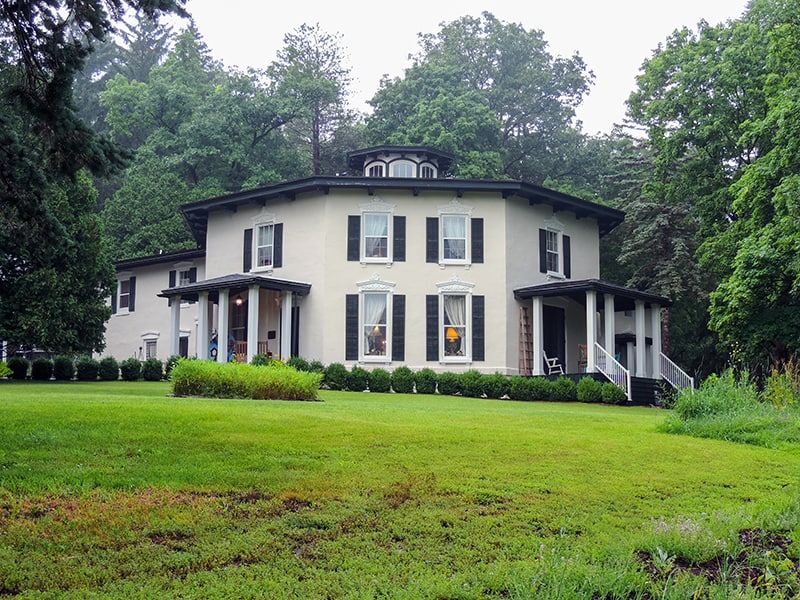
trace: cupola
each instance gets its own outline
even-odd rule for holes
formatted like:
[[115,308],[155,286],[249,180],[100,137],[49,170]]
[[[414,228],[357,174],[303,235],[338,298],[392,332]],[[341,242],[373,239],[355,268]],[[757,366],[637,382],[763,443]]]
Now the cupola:
[[348,154],[348,167],[352,170],[361,170],[366,177],[435,179],[447,176],[455,156],[424,146],[403,146],[383,145],[352,152]]

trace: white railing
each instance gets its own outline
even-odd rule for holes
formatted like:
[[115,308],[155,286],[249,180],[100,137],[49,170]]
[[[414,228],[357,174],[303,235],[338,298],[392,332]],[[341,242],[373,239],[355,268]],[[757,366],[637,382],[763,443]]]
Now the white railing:
[[595,368],[612,382],[624,390],[629,401],[632,400],[630,372],[599,344],[595,342]]
[[661,377],[676,389],[680,391],[685,389],[694,390],[694,378],[690,376],[686,373],[665,355],[660,352],[660,369]]

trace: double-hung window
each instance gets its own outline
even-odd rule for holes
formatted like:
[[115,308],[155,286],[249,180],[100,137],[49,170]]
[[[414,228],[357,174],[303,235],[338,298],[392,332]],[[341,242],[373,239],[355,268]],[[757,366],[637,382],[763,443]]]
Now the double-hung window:
[[131,284],[130,279],[126,279],[119,282],[118,305],[118,311],[123,312],[128,311],[130,306],[130,302]]
[[255,246],[256,252],[256,268],[269,268],[273,266],[274,252],[274,223],[268,223],[257,225]]
[[362,334],[361,345],[362,356],[366,359],[380,357],[384,358],[388,356],[388,348],[387,344],[389,332],[388,321],[389,294],[381,292],[368,292],[362,294],[361,327]]
[[468,244],[468,223],[469,219],[467,215],[445,215],[441,215],[441,254],[443,262],[468,262],[467,252]]
[[368,262],[372,259],[381,259],[385,261],[389,259],[389,248],[391,215],[387,212],[378,213],[364,212],[362,216],[363,243],[362,254],[364,260]]
[[466,359],[470,354],[469,342],[470,338],[468,324],[468,296],[464,294],[442,294],[441,299],[441,319],[442,329],[440,338],[442,342],[441,355],[445,360],[451,359],[460,360]]
[[116,314],[126,314],[134,311],[135,305],[136,277],[125,273],[119,273],[118,276],[119,277],[115,291],[111,298],[112,312]]
[[563,225],[555,218],[546,220],[544,228],[539,229],[539,272],[546,274],[548,278],[557,279],[571,279],[571,249],[570,236],[563,233]]
[[550,230],[546,230],[546,263],[547,271],[551,273],[561,273],[559,246],[559,232]]

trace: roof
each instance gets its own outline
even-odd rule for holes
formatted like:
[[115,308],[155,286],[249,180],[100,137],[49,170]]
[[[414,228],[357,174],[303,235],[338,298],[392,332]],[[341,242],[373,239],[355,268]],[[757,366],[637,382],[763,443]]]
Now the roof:
[[426,146],[382,145],[358,150],[348,153],[348,167],[351,169],[363,170],[365,162],[370,159],[375,159],[382,155],[393,154],[399,154],[404,157],[407,155],[419,159],[435,161],[439,169],[443,172],[447,171],[455,160],[455,156]]
[[114,265],[118,271],[127,269],[167,263],[172,263],[193,260],[205,257],[205,249],[197,249],[183,250],[158,254],[135,258],[121,260],[114,263]]
[[596,279],[587,279],[583,280],[577,280],[555,281],[518,288],[513,291],[515,299],[529,299],[535,296],[546,297],[566,296],[585,304],[585,292],[592,290],[598,293],[598,307],[602,308],[604,300],[601,294],[611,294],[615,296],[614,306],[616,310],[634,310],[636,300],[642,301],[647,305],[657,304],[664,308],[670,306],[674,303],[668,298],[647,292]]
[[312,284],[297,281],[254,275],[231,274],[194,283],[164,289],[157,295],[161,297],[170,298],[177,296],[187,300],[196,300],[200,292],[208,292],[215,295],[221,290],[228,289],[234,292],[248,289],[251,286],[256,285],[263,289],[278,291],[289,291],[302,295],[308,295]]
[[597,220],[601,237],[607,234],[624,220],[624,213],[619,210],[529,183],[509,180],[470,180],[449,178],[443,179],[382,178],[339,176],[326,177],[317,176],[238,192],[185,204],[180,209],[199,245],[204,247],[209,213],[216,210],[236,211],[238,206],[253,203],[264,205],[271,200],[283,198],[294,200],[301,194],[314,193],[329,194],[333,188],[362,190],[366,194],[371,195],[382,190],[406,190],[415,196],[426,191],[448,191],[460,197],[467,193],[478,193],[495,194],[504,199],[515,195],[527,199],[531,205],[544,204],[552,206],[555,211],[572,211],[580,218],[593,218]]

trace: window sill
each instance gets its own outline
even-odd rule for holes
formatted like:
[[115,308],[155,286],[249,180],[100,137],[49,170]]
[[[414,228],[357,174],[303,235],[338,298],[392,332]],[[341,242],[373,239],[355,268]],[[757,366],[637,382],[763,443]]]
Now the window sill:
[[471,262],[466,260],[450,260],[446,261],[440,261],[439,265],[442,270],[449,266],[462,267],[468,270],[471,266]]
[[361,266],[374,265],[384,265],[388,268],[392,266],[393,262],[391,259],[385,258],[371,258],[363,257],[360,262]]
[[566,278],[564,274],[550,271],[548,271],[546,275],[547,279],[550,280],[565,280]]
[[391,364],[391,359],[386,356],[373,356],[367,355],[363,356],[359,359],[359,363],[364,364]]
[[464,357],[444,357],[440,359],[440,364],[444,365],[449,364],[471,364],[472,362],[471,357],[466,356]]
[[274,269],[272,266],[264,266],[262,267],[258,267],[252,268],[250,272],[253,273],[257,273],[266,274],[268,275],[273,273]]

